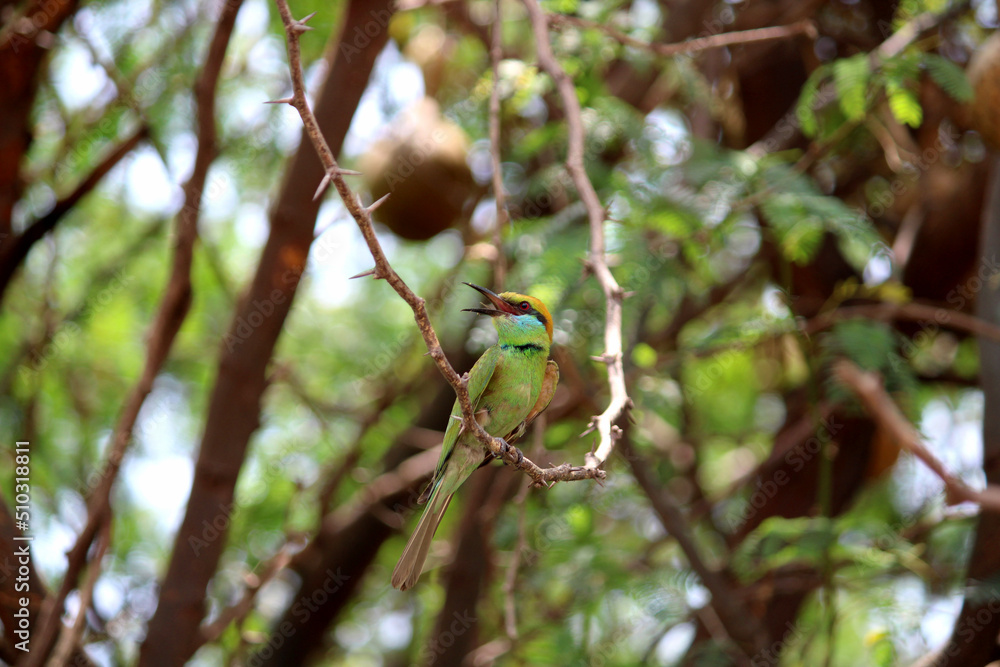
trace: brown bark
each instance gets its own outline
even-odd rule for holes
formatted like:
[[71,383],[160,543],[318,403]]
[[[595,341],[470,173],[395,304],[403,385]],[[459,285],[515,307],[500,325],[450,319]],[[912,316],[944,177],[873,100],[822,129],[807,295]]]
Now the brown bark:
[[[237,306],[231,327],[223,342],[216,382],[210,400],[206,424],[186,513],[176,537],[170,564],[161,586],[161,596],[140,653],[139,665],[181,665],[191,657],[205,609],[205,594],[225,546],[228,523],[234,508],[234,488],[245,458],[249,438],[259,425],[261,398],[266,387],[265,374],[303,272],[313,238],[315,220],[321,202],[312,199],[324,172],[311,144],[304,136],[287,170],[281,190],[271,214],[271,230],[249,291]],[[315,103],[320,125],[334,153],[338,153],[377,56],[389,37],[385,29],[366,41],[354,40],[370,22],[386,24],[392,8],[385,0],[354,0],[349,4],[340,38],[326,51],[331,70]],[[212,524],[225,526],[212,540],[203,540],[203,531]]]
[[25,4],[20,18],[12,18],[0,28],[0,107],[0,302],[9,279],[27,253],[22,237],[13,233],[12,216],[14,206],[21,197],[24,185],[20,169],[22,161],[32,142],[30,115],[49,51],[50,33],[57,32],[63,22],[76,11],[78,4],[75,0],[60,2],[45,2],[41,0],[33,0]]
[[20,198],[23,186],[20,171],[21,161],[32,141],[29,125],[31,112],[48,48],[44,45],[52,38],[47,33],[56,32],[63,22],[76,11],[78,3],[73,0],[52,3],[41,0],[32,0],[25,5],[20,19],[14,18],[0,28],[0,100],[4,100],[0,107],[0,257],[4,256],[14,238],[11,234],[11,218],[14,205]]

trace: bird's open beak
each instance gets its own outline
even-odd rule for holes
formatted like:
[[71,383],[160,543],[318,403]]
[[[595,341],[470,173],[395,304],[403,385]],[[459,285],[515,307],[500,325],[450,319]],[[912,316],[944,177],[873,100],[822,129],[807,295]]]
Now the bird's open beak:
[[481,293],[488,298],[495,308],[476,308],[462,309],[466,312],[472,312],[493,317],[520,314],[514,308],[489,289],[467,282],[465,284]]

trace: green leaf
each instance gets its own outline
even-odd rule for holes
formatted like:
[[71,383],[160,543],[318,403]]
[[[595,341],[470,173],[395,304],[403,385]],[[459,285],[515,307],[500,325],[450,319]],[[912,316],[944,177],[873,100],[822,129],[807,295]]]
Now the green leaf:
[[864,214],[848,206],[839,198],[822,194],[810,177],[795,171],[786,164],[778,163],[765,166],[762,174],[763,186],[774,192],[761,202],[761,211],[773,230],[785,257],[791,261],[799,263],[808,262],[819,247],[824,231],[832,232],[840,243],[842,252],[850,264],[859,270],[863,269],[871,257],[871,250],[880,244],[881,240]]
[[884,61],[880,69],[880,73],[884,78],[888,85],[894,85],[902,87],[915,84],[920,75],[920,55],[909,52],[891,58]]
[[821,81],[828,75],[829,68],[825,65],[816,69],[806,81],[802,88],[795,112],[800,124],[803,134],[810,138],[815,136],[818,130],[818,125],[815,107]]
[[554,13],[569,14],[576,14],[579,5],[578,0],[548,0],[544,5],[545,9]]
[[636,344],[633,348],[631,355],[633,363],[642,368],[650,369],[655,367],[658,357],[656,350],[648,344],[640,342]]
[[966,76],[965,71],[950,60],[939,55],[929,53],[924,55],[924,63],[931,77],[946,93],[959,102],[969,102],[973,96],[973,89]]
[[808,263],[820,246],[824,230],[822,222],[819,218],[810,215],[800,196],[788,192],[775,194],[766,198],[761,204],[761,211],[773,230],[783,254],[788,260],[800,264]]
[[834,79],[837,87],[838,99],[841,108],[848,120],[856,121],[863,119],[867,108],[868,98],[868,86],[870,75],[870,68],[867,54],[859,54],[849,58],[838,60],[833,64]]
[[920,126],[922,122],[922,109],[916,94],[913,90],[890,83],[887,88],[889,107],[897,121],[915,128]]
[[828,518],[796,518],[770,517],[762,522],[747,538],[734,555],[733,566],[743,576],[757,574],[794,563],[807,564],[821,564],[836,543],[836,533]]
[[698,217],[689,212],[678,208],[667,208],[662,210],[656,211],[643,218],[642,222],[657,229],[670,239],[685,239],[690,237],[700,226]]
[[831,331],[831,337],[827,342],[831,349],[848,357],[865,370],[880,371],[886,369],[886,360],[896,355],[896,335],[884,323],[857,319],[837,323]]

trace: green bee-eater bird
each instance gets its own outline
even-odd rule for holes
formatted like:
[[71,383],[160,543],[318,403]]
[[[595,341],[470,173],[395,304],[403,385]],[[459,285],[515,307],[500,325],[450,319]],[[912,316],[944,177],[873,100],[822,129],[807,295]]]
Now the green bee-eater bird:
[[[492,317],[498,333],[498,342],[484,353],[469,372],[468,392],[477,420],[489,434],[510,441],[522,434],[526,427],[550,402],[558,382],[559,372],[557,364],[548,359],[553,331],[552,318],[546,306],[536,298],[512,292],[505,292],[498,295],[487,289],[470,283],[465,283],[487,297],[493,307],[464,309]],[[418,580],[434,534],[454,493],[471,474],[489,458],[488,452],[473,434],[462,430],[460,403],[456,400],[445,433],[441,455],[432,480],[418,502],[429,503],[394,569],[391,580],[393,586],[402,590],[410,589]]]

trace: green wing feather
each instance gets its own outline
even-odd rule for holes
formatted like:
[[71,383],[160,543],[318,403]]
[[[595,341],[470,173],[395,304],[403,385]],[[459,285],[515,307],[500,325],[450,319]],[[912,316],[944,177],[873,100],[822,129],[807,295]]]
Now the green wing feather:
[[[421,496],[418,502],[429,503],[408,542],[392,575],[391,581],[393,586],[405,591],[414,585],[419,577],[435,532],[449,504],[454,490],[478,467],[477,453],[485,459],[485,454],[464,444],[456,450],[461,427],[461,421],[451,418],[447,427],[441,455],[433,479]],[[469,374],[468,389],[472,406],[476,409],[493,376],[500,354],[499,347],[493,346],[476,362]],[[461,407],[457,399],[451,415],[461,417]]]
[[533,407],[525,419],[526,426],[531,423],[537,415],[546,409],[551,401],[557,387],[560,375],[557,363],[553,360],[548,360],[541,388],[538,399]]
[[[477,361],[469,372],[468,390],[473,411],[477,409],[481,398],[492,379],[500,354],[499,346],[492,346]],[[451,455],[461,429],[461,405],[456,399],[445,433],[441,454],[432,479],[417,501],[420,503],[426,503],[442,474],[446,463]]]
[[[499,346],[493,346],[486,351],[473,366],[469,373],[468,391],[474,413],[477,409],[480,400],[491,380],[501,354]],[[444,437],[442,454],[438,466],[440,468],[448,453],[454,445],[461,430],[461,407],[459,401],[456,399]]]
[[535,404],[529,412],[524,421],[513,431],[504,438],[509,445],[522,436],[526,429],[537,416],[548,407],[555,392],[560,377],[558,364],[553,360],[548,360],[539,396]]

